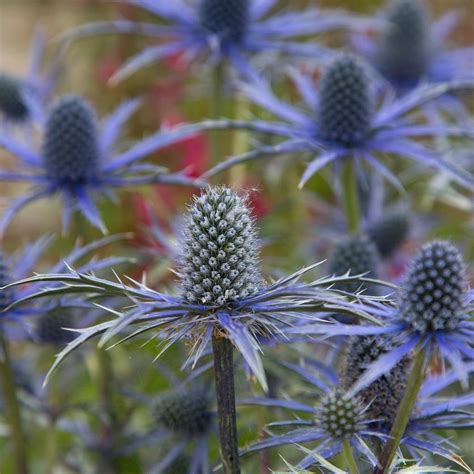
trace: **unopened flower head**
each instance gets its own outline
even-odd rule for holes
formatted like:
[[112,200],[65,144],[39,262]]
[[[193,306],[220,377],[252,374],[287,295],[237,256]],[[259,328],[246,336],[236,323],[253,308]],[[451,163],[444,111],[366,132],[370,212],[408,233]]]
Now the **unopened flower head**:
[[28,116],[28,109],[22,96],[20,84],[20,81],[14,77],[7,74],[0,73],[0,110],[10,121],[20,121],[25,120]]
[[95,115],[91,107],[82,98],[75,96],[64,96],[51,111],[46,126],[43,148],[45,167],[49,175],[60,181],[75,183],[85,182],[97,174],[99,157],[99,150],[97,136],[97,129]]
[[202,387],[197,388],[187,389],[182,388],[168,393],[162,396],[158,401],[156,407],[156,415],[158,423],[164,427],[177,434],[185,435],[191,437],[197,436],[208,432],[212,424],[212,414],[210,410],[210,400],[209,395]]
[[398,83],[416,84],[425,73],[431,59],[431,53],[432,43],[430,35],[428,14],[420,0],[394,0],[390,6],[387,17],[390,26],[386,30],[380,39],[379,47],[376,62],[383,75]]
[[216,306],[223,306],[233,301],[247,297],[257,292],[262,287],[262,279],[259,267],[259,244],[256,234],[254,221],[245,198],[239,196],[227,187],[208,187],[191,205],[187,216],[182,244],[183,248],[180,271],[183,296],[188,302]]
[[220,0],[201,0],[199,8],[199,14],[202,25],[206,30],[219,36],[237,42],[241,40],[247,27],[249,21],[250,7],[250,0],[228,0],[224,2]]
[[[10,283],[10,278],[9,269],[7,268],[7,264],[4,257],[0,251],[0,288]],[[12,302],[13,296],[11,287],[6,289],[0,289],[0,310],[5,308]]]
[[361,429],[361,425],[364,420],[364,408],[360,400],[354,396],[350,396],[340,389],[337,389],[325,395],[316,408],[317,412],[317,416],[316,420],[319,426],[327,432],[334,438],[341,438],[355,434]]
[[385,258],[391,256],[408,236],[410,229],[410,222],[406,213],[396,212],[395,213],[391,213],[370,224],[367,229],[367,234],[376,246],[381,257]]
[[352,57],[348,55],[337,59],[329,68],[322,78],[320,92],[318,116],[317,120],[322,138],[330,142],[335,142],[345,147],[350,147],[358,144],[366,138],[371,123],[372,113],[372,102],[368,79],[363,67]]
[[[377,249],[374,243],[366,235],[359,235],[357,236],[351,236],[344,238],[336,244],[329,258],[329,273],[336,275],[345,275],[348,271],[352,275],[363,275],[372,278],[376,278],[379,259]],[[338,286],[338,289],[350,292],[355,291],[360,287],[360,283],[346,283]]]
[[[389,372],[383,375],[363,390],[359,391],[357,395],[367,407],[367,417],[372,420],[376,420],[382,425],[389,428],[395,418],[398,406],[404,395],[411,363],[411,358],[407,355]],[[368,365],[376,361],[381,356],[394,348],[379,336],[355,336],[349,343],[344,360],[342,379],[343,386],[348,390],[359,378],[365,371]]]
[[461,254],[453,245],[446,241],[434,241],[423,246],[415,258],[408,272],[403,285],[399,304],[400,316],[416,330],[422,333],[433,331],[446,331],[455,330],[463,318],[465,311],[464,299],[466,291],[465,270]]

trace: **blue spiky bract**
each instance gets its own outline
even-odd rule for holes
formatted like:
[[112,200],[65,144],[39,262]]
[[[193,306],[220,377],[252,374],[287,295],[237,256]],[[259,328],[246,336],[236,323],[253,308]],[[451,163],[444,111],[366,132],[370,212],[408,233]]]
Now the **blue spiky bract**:
[[[406,356],[389,372],[383,375],[357,394],[364,405],[368,406],[367,413],[368,418],[375,420],[380,424],[389,428],[395,418],[399,404],[403,397],[405,390],[411,365],[411,357]],[[343,365],[342,382],[344,387],[348,389],[356,382],[365,371],[368,365],[374,362],[394,347],[380,336],[357,336],[352,338],[348,346]]]
[[70,328],[74,326],[74,321],[70,314],[66,314],[63,310],[54,310],[40,316],[36,322],[35,333],[35,339],[42,344],[48,344],[60,346],[65,345],[70,342],[76,337],[76,333],[63,328]]
[[208,392],[201,387],[196,388],[182,388],[172,391],[161,396],[156,405],[155,412],[158,423],[162,426],[177,434],[193,437],[208,432],[212,424],[212,414],[210,410],[210,400]]
[[342,438],[353,435],[359,431],[361,424],[364,420],[364,408],[357,396],[349,395],[344,392],[344,390],[337,388],[323,397],[316,408],[317,412],[316,421],[320,428],[325,430],[334,438]]
[[14,77],[3,73],[0,76],[0,112],[8,119],[12,121],[21,121],[27,119],[29,114],[28,108],[21,93],[21,82]]
[[[377,268],[379,264],[379,258],[377,249],[374,243],[365,235],[358,235],[354,236],[349,236],[342,239],[336,244],[328,260],[329,270],[330,274],[337,275],[345,275],[348,271],[352,275],[359,275],[364,274],[368,277],[373,278],[377,278]],[[355,291],[361,286],[359,281],[354,283],[347,283],[338,285],[338,289],[351,292]]]
[[216,306],[223,306],[256,293],[262,285],[262,279],[259,268],[259,244],[256,234],[255,225],[245,198],[239,196],[229,188],[220,186],[206,189],[191,205],[186,218],[182,246],[181,265],[180,269],[182,293],[187,302]]
[[49,176],[60,183],[81,184],[94,178],[98,174],[99,162],[99,152],[97,128],[95,114],[89,104],[82,98],[70,95],[62,98],[52,109],[47,120],[43,146],[44,165]]
[[232,41],[237,42],[242,40],[249,21],[249,0],[201,0],[199,7],[199,15],[202,26],[210,32]]
[[368,79],[363,67],[356,59],[349,55],[345,55],[335,60],[323,76],[321,82],[318,115],[317,119],[320,135],[324,140],[338,144],[345,147],[353,147],[361,143],[367,136],[371,122],[373,108]]
[[400,296],[399,307],[400,317],[412,326],[414,330],[423,334],[432,331],[448,331],[456,329],[463,318],[464,310],[464,298],[466,289],[465,278],[465,270],[461,254],[452,244],[446,241],[433,241],[423,246],[415,257],[405,279]]
[[380,255],[384,258],[390,257],[400,246],[404,240],[408,237],[410,230],[410,220],[406,213],[394,212],[384,216],[378,220],[370,224],[367,229],[367,234],[374,243],[375,244]]
[[376,59],[377,66],[384,76],[398,83],[412,85],[419,81],[426,72],[432,53],[432,40],[430,36],[428,15],[421,0],[394,0],[390,6],[387,15],[387,19],[390,25],[382,35]]

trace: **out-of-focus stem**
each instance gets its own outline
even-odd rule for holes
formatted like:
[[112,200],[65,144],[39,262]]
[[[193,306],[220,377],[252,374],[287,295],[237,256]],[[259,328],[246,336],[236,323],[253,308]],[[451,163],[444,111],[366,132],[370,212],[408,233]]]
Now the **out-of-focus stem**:
[[343,440],[343,452],[347,466],[349,470],[350,474],[359,474],[359,471],[357,463],[354,457],[353,452],[348,439]]
[[24,434],[21,417],[21,412],[16,394],[16,390],[10,358],[8,350],[8,345],[3,333],[3,329],[0,324],[0,345],[1,349],[0,358],[0,378],[2,386],[6,410],[6,414],[10,427],[11,440],[13,448],[13,454],[15,465],[15,474],[27,474],[28,472],[26,439]]
[[[212,79],[212,114],[213,118],[217,119],[221,118],[223,110],[223,91],[225,76],[225,63],[221,61],[213,68]],[[222,132],[217,130],[212,132],[211,136],[212,152],[212,166],[214,166],[220,162],[224,158],[222,155],[223,151],[222,140]]]
[[350,233],[355,234],[359,232],[360,228],[360,208],[357,184],[357,176],[353,160],[349,157],[347,157],[343,165],[342,174],[342,181],[341,183],[342,187],[344,211],[345,211],[347,226]]

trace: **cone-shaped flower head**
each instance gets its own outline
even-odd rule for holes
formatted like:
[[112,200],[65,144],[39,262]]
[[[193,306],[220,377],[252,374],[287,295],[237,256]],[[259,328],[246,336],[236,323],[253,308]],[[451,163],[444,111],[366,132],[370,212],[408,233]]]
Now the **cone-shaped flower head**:
[[[367,417],[372,420],[378,420],[384,425],[390,427],[395,417],[398,406],[404,394],[411,363],[411,358],[407,356],[400,361],[391,371],[383,375],[366,388],[357,393],[364,405],[368,406]],[[367,366],[392,349],[393,347],[384,343],[380,336],[355,336],[349,343],[344,361],[342,379],[343,385],[347,390],[354,384],[365,371]]]
[[44,164],[49,176],[63,183],[81,183],[89,180],[98,174],[99,150],[95,115],[91,107],[81,98],[74,96],[64,96],[51,111],[47,121],[43,145]]
[[[11,283],[9,272],[5,259],[2,253],[0,251],[0,287],[2,287],[10,283]],[[10,287],[6,289],[0,289],[0,310],[5,309],[13,300],[13,291]]]
[[394,0],[389,8],[387,19],[390,25],[381,37],[376,61],[380,70],[385,77],[403,83],[413,84],[422,78],[430,61],[431,51],[431,42],[428,16],[421,0]]
[[431,331],[447,331],[456,329],[463,318],[465,311],[465,294],[466,290],[465,269],[461,254],[453,245],[446,241],[433,241],[423,246],[414,259],[405,279],[400,296],[399,308],[401,318],[410,324],[417,331],[424,333]]
[[28,115],[28,110],[21,93],[21,88],[19,80],[9,75],[1,73],[0,76],[0,112],[4,114],[7,119],[14,121],[20,121],[26,119]]
[[74,326],[74,323],[71,315],[58,310],[54,310],[39,316],[35,329],[35,338],[39,343],[46,344],[59,345],[57,346],[65,345],[73,340],[77,334],[64,328],[70,328]]
[[202,26],[207,30],[224,38],[233,41],[240,41],[244,34],[249,21],[249,0],[201,0],[199,12]]
[[[379,260],[377,249],[374,243],[366,235],[358,235],[344,238],[337,243],[330,256],[328,261],[330,273],[336,275],[343,275],[348,272],[352,275],[366,274],[365,276],[376,279]],[[338,286],[340,290],[351,292],[355,291],[360,287],[360,283],[351,283]]]
[[410,224],[409,217],[405,214],[397,212],[389,214],[376,221],[368,226],[367,233],[370,238],[375,244],[380,255],[384,258],[388,257],[394,253],[405,239],[407,238],[410,230]]
[[368,78],[362,65],[353,57],[346,55],[335,60],[321,79],[318,115],[318,124],[321,137],[328,142],[334,142],[345,147],[355,146],[366,138],[370,126],[372,115],[372,100],[370,92]]
[[213,306],[222,306],[256,293],[262,285],[262,279],[259,267],[259,243],[257,239],[254,222],[245,198],[239,196],[227,187],[208,187],[200,196],[196,198],[190,208],[186,219],[183,239],[180,271],[183,296],[188,302]]
[[358,397],[352,395],[350,396],[340,389],[337,389],[325,395],[316,407],[317,411],[317,416],[316,420],[319,426],[330,434],[333,438],[341,438],[355,434],[359,431],[364,420],[364,408]]
[[191,437],[206,433],[211,428],[212,420],[212,414],[210,410],[210,401],[208,393],[202,388],[183,388],[168,393],[162,396],[158,401],[156,407],[156,416],[159,424],[177,434],[184,435]]

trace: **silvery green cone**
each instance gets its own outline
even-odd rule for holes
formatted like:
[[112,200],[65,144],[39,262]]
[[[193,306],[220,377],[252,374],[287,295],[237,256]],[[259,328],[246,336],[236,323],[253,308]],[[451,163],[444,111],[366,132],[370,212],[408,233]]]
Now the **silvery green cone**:
[[321,79],[318,115],[317,122],[319,126],[319,132],[322,138],[329,142],[337,143],[345,147],[358,146],[367,136],[371,122],[373,109],[368,79],[363,67],[356,59],[348,55],[335,60]]
[[[403,397],[411,365],[411,357],[406,356],[391,371],[383,375],[363,390],[359,391],[357,395],[367,408],[367,417],[372,420],[378,420],[378,424],[390,428],[395,418],[398,406]],[[388,346],[383,344],[384,340],[381,336],[356,336],[351,339],[346,351],[343,365],[342,382],[347,391],[359,378],[365,371],[367,366],[392,349],[393,345]]]
[[227,187],[219,186],[206,189],[191,205],[186,217],[182,246],[181,264],[179,270],[183,295],[189,303],[216,306],[232,305],[233,301],[245,298],[257,292],[261,287],[263,282],[259,267],[259,245],[253,220],[245,198],[239,196]]
[[224,39],[228,39],[232,41],[240,41],[244,35],[249,19],[250,0],[201,0],[199,8],[199,16],[203,27],[207,30],[218,35]]
[[343,438],[357,433],[361,429],[361,424],[364,420],[364,407],[357,396],[348,395],[338,388],[325,395],[316,408],[318,413],[316,420],[317,424],[334,438]]
[[97,175],[99,162],[99,148],[95,113],[86,101],[79,97],[73,96],[65,96],[54,106],[47,120],[43,145],[44,163],[48,175],[61,182],[68,183],[80,183],[85,182]]
[[[363,235],[352,236],[346,237],[337,242],[328,259],[329,273],[338,276],[343,275],[349,272],[354,276],[363,274],[370,278],[377,278],[377,268],[379,264],[379,258],[376,246],[367,236]],[[362,286],[359,282],[339,285],[338,289],[350,292],[356,291]]]
[[460,252],[447,241],[435,241],[424,245],[414,259],[403,284],[399,304],[401,318],[408,323],[417,331],[424,333],[431,331],[446,331],[455,330],[463,318],[465,311],[464,297],[466,292],[465,269]]
[[169,392],[161,397],[157,402],[155,412],[158,423],[165,428],[177,434],[193,437],[206,433],[211,428],[212,420],[212,414],[210,410],[210,401],[208,393],[203,388],[182,388],[177,390]]

